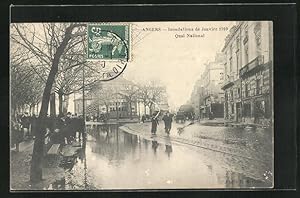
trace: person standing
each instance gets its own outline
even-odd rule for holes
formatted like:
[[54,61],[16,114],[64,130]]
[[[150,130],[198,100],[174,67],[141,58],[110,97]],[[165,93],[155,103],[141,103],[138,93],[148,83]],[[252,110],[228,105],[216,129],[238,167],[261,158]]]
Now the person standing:
[[73,129],[72,124],[73,124],[72,121],[71,114],[69,111],[66,115],[65,122],[64,120],[65,128],[64,132],[67,139],[67,144],[71,144],[72,140],[73,131],[71,130]]
[[30,122],[30,118],[27,112],[26,111],[21,119],[21,121],[23,132],[23,137],[25,141],[29,135]]
[[31,118],[31,134],[34,139],[36,134],[37,119],[38,119],[36,115],[34,113]]
[[172,117],[168,111],[167,111],[163,118],[162,118],[164,122],[165,126],[165,131],[169,136],[170,132],[172,123]]
[[151,129],[151,134],[154,135],[156,134],[157,129],[157,125],[159,125],[158,118],[157,120],[158,114],[157,112],[156,116],[154,112],[153,115],[151,119],[152,124]]
[[85,133],[85,123],[84,118],[83,116],[79,116],[78,119],[78,127],[79,135],[79,139],[83,140]]
[[65,122],[62,116],[63,115],[59,115],[55,120],[54,132],[51,138],[52,138],[52,143],[56,144],[60,144],[65,145],[65,137],[66,135],[64,129],[65,131]]
[[143,114],[141,119],[142,123],[144,123],[146,119],[146,116],[144,115]]
[[19,151],[19,144],[22,140],[23,136],[21,128],[21,124],[18,121],[12,120],[11,131],[11,143],[13,147],[15,144],[16,150],[18,153]]

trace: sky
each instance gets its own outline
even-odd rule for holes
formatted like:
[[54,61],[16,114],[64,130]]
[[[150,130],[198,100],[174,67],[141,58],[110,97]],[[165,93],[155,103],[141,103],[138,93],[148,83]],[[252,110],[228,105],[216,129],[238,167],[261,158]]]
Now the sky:
[[[131,35],[130,54],[131,58],[123,74],[124,77],[137,83],[141,83],[155,80],[166,86],[168,97],[169,108],[174,110],[184,103],[189,99],[195,83],[200,77],[205,68],[204,64],[213,60],[217,52],[220,52],[224,45],[226,35],[228,35],[230,29],[235,23],[234,21],[212,22],[202,22],[197,21],[193,22],[137,22],[131,23]],[[187,38],[187,34],[196,34],[202,37]],[[159,31],[150,31],[151,28],[161,29]],[[179,35],[185,35],[185,38],[175,38]],[[74,105],[70,103],[71,111]],[[200,31],[196,31],[197,27]],[[201,30],[205,27],[205,31]],[[218,29],[223,27],[223,30]]]
[[[224,21],[222,22],[144,22],[134,23],[132,26],[131,59],[124,72],[124,77],[135,82],[146,82],[152,80],[160,81],[166,86],[168,97],[168,101],[171,109],[177,108],[188,100],[191,94],[195,82],[200,78],[201,74],[204,70],[204,64],[213,60],[217,52],[220,52],[224,45],[226,35],[228,34],[230,27],[236,23]],[[160,31],[143,31],[143,28],[160,28]],[[200,37],[186,38],[187,34],[196,34],[205,37]],[[193,29],[193,31],[174,31],[177,28]],[[176,34],[179,35],[185,34],[185,38],[176,38]],[[195,31],[198,27],[200,30],[205,27],[207,31]],[[136,44],[139,38],[143,38],[141,41]],[[225,29],[220,30],[221,27],[225,27]]]

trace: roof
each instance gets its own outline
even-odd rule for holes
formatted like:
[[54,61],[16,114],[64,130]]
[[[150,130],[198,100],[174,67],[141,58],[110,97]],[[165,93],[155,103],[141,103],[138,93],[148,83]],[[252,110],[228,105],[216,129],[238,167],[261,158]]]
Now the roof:
[[241,23],[237,24],[239,25],[235,25],[230,29],[230,33],[226,36],[225,41],[224,47],[223,47],[221,51],[224,52],[225,49],[228,45],[234,36],[241,26],[242,25],[242,21]]
[[[109,89],[112,88],[118,90],[116,89],[120,88],[125,85],[136,85],[133,82],[126,79],[121,75],[116,78],[112,80],[103,82],[99,82],[100,85],[102,85],[98,87],[100,87],[105,90],[105,89]],[[95,92],[91,91],[87,91],[89,92],[86,92],[85,97],[86,100],[92,99]],[[80,92],[81,96],[76,99],[74,99],[74,101],[78,100],[82,100],[82,95]]]

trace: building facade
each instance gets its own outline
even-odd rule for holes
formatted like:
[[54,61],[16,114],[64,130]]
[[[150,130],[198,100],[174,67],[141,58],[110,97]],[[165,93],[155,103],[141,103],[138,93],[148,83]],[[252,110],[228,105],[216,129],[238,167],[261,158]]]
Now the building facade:
[[[127,94],[129,95],[134,92],[133,87],[135,86],[132,82],[127,80],[121,76],[111,81],[103,82],[99,83],[98,89],[92,90],[87,93],[85,97],[85,107],[86,115],[91,116],[98,116],[104,113],[108,117],[114,119],[130,118],[133,117],[133,118],[137,117],[137,101],[132,98],[128,100]],[[82,97],[78,97],[80,98],[74,100],[75,112],[79,115],[83,114],[83,102]]]
[[212,118],[223,118],[224,116],[224,104],[223,106],[224,100],[224,93],[221,87],[223,83],[224,69],[223,65],[224,65],[225,58],[223,53],[217,53],[214,61],[208,63],[205,68],[204,72],[201,77],[202,81],[203,89],[200,90],[202,106],[200,114],[201,117]]
[[222,51],[226,57],[226,61],[224,65],[224,83],[222,87],[225,93],[224,112],[224,118],[231,121],[251,123],[260,123],[262,124],[270,122],[272,111],[272,92],[273,52],[272,23],[265,21],[244,21],[239,23],[232,27],[229,34],[226,38],[224,47]]
[[189,102],[195,109],[195,116],[199,118],[210,118],[208,117],[223,118],[224,116],[224,92],[221,88],[223,83],[224,73],[224,66],[225,58],[223,53],[216,53],[215,60],[210,62],[205,65],[205,69],[201,76],[199,80],[197,80],[194,86],[194,89],[191,95],[191,98]]

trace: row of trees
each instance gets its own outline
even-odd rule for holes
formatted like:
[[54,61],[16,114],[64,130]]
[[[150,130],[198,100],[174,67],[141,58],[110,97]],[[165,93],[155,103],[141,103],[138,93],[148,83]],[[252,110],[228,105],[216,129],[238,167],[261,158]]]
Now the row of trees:
[[33,23],[29,24],[11,24],[10,31],[10,63],[11,73],[10,77],[11,85],[11,98],[12,116],[25,105],[31,106],[36,105],[39,100],[41,105],[36,128],[36,137],[33,150],[30,173],[30,180],[34,182],[42,180],[42,166],[44,142],[44,138],[46,130],[47,115],[50,97],[51,93],[56,92],[59,97],[59,113],[62,113],[62,101],[64,96],[67,96],[83,88],[82,85],[82,67],[86,66],[85,74],[91,78],[86,78],[86,86],[88,87],[99,81],[96,76],[92,76],[95,65],[89,65],[86,61],[85,57],[86,45],[86,24],[78,23]]
[[57,93],[59,100],[59,114],[63,114],[63,100],[68,98],[69,95],[82,89],[82,68],[86,66],[85,74],[91,77],[85,79],[87,89],[100,79],[92,75],[88,75],[93,73],[92,69],[93,65],[88,65],[85,59],[85,25],[81,24],[73,24],[70,36],[66,45],[63,50],[60,47],[64,38],[68,24],[61,24],[47,23],[45,24],[12,24],[11,29],[11,94],[12,98],[11,103],[14,114],[22,109],[25,105],[33,107],[42,99],[42,93],[44,89],[54,61],[54,55],[61,49],[60,55],[59,60],[55,60],[57,64],[57,71],[55,71],[53,82],[51,89],[51,93]]
[[154,107],[153,105],[156,103],[162,102],[165,96],[166,92],[165,87],[161,86],[161,82],[152,81],[146,84],[136,84],[127,81],[120,85],[113,86],[104,84],[99,84],[98,86],[94,86],[91,91],[93,94],[93,100],[91,104],[96,111],[102,104],[106,107],[106,111],[107,115],[110,104],[114,101],[125,100],[128,105],[128,111],[132,120],[132,104],[134,103],[141,102],[144,106],[144,111],[145,113],[148,106],[151,115]]
[[[26,105],[33,107],[39,103],[41,104],[36,130],[37,131],[33,150],[30,173],[30,181],[35,182],[42,181],[42,167],[45,130],[48,108],[51,94],[56,93],[59,97],[59,113],[63,113],[63,98],[68,98],[69,95],[82,89],[83,67],[85,67],[85,89],[96,89],[100,80],[97,75],[97,70],[102,69],[95,64],[91,64],[86,61],[86,24],[78,23],[25,23],[19,24],[13,23],[10,28],[10,79],[11,103],[12,115],[14,115]],[[136,100],[137,96],[143,103],[151,109],[154,101],[159,101],[159,95],[163,91],[156,86],[150,85],[136,86],[125,86],[115,94],[122,97],[124,97],[131,105],[131,101]],[[98,89],[101,101],[108,104],[111,100],[112,92],[102,89]]]

